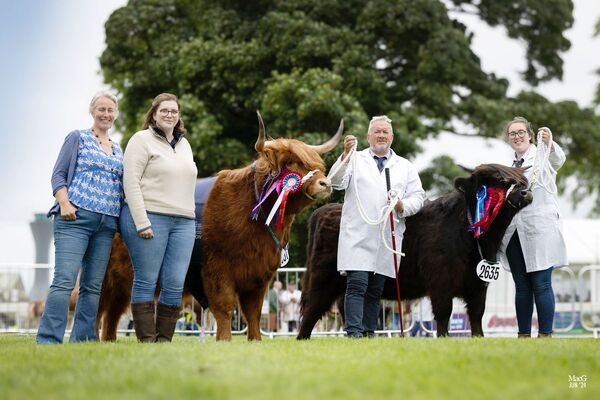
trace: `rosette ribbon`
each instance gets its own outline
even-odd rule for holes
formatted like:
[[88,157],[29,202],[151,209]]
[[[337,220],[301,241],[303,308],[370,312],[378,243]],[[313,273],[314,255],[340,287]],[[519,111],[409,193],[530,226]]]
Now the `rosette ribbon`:
[[[486,232],[505,202],[508,194],[505,189],[496,187],[488,187],[482,185],[476,195],[476,201],[474,223],[467,228],[469,231],[473,231],[476,239],[482,236]],[[509,193],[514,186],[509,189]]]
[[288,197],[290,194],[298,192],[301,188],[303,181],[303,177],[299,172],[286,170],[281,172],[281,174],[278,180],[276,189],[279,195],[272,208],[265,222],[265,225],[269,225],[277,213],[276,224],[276,229],[282,229],[283,227]]

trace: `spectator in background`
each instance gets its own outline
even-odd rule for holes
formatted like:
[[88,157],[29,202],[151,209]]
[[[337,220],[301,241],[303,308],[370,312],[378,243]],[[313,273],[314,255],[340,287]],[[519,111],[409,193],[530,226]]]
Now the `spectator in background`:
[[282,321],[287,324],[287,328],[288,332],[296,332],[298,327],[298,323],[300,316],[300,309],[301,291],[296,289],[296,285],[293,283],[288,283],[286,290],[281,293],[279,297],[283,312]]
[[[199,326],[196,321],[196,314],[194,313],[190,304],[187,304],[183,309],[181,313],[181,317],[177,321],[176,326],[176,330],[180,331],[181,330],[189,330],[187,331],[199,330]],[[192,333],[183,333],[188,336]]]
[[431,302],[429,297],[424,297],[416,303],[413,304],[413,315],[417,314],[416,315],[415,322],[410,332],[410,337],[421,336],[425,336],[429,337],[433,334],[427,331],[432,331],[432,322],[433,318]]
[[279,303],[279,298],[280,292],[282,288],[282,282],[276,280],[269,292],[268,296],[269,310],[268,329],[273,332],[277,332],[279,327],[279,319],[278,317],[280,308]]

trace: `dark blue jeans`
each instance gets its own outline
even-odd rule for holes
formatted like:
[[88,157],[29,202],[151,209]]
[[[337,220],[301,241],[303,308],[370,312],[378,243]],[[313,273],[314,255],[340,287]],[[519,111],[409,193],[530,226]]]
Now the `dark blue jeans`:
[[533,306],[534,299],[537,308],[539,333],[552,333],[553,329],[553,322],[555,310],[555,298],[551,283],[551,277],[553,268],[529,273],[526,272],[526,266],[517,232],[515,232],[508,245],[506,252],[516,289],[515,298],[515,304],[519,333],[526,334],[531,333]]
[[53,280],[46,301],[45,309],[41,319],[37,337],[37,344],[55,344],[62,343],[67,321],[68,311],[71,293],[75,285],[78,273],[81,268],[79,289],[74,318],[74,323],[69,342],[90,341],[96,340],[95,325],[101,287],[110,255],[112,244],[112,239],[117,228],[117,218],[85,210],[80,208],[76,213],[77,218],[73,221],[64,221],[60,215],[56,215],[54,220],[55,267]]
[[128,248],[132,263],[134,274],[131,302],[136,303],[153,302],[156,285],[160,281],[160,295],[158,301],[164,305],[177,306],[181,304],[183,286],[189,265],[195,238],[195,221],[187,218],[148,213],[154,235],[152,239],[145,239],[140,237],[137,231],[128,206],[126,205],[122,208],[120,221],[121,233]]
[[345,329],[349,337],[361,337],[365,335],[373,334],[377,325],[377,319],[380,307],[380,299],[386,278],[385,276],[366,271],[347,271],[347,284],[345,296]]

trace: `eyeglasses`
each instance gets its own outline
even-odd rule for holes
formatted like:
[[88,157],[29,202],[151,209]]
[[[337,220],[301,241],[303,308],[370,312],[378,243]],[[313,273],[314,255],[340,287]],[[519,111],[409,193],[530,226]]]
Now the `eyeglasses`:
[[161,109],[157,112],[163,117],[167,117],[169,114],[170,113],[173,117],[177,117],[179,114],[179,110],[171,110],[165,109]]
[[519,137],[520,138],[525,136],[527,132],[526,130],[520,130],[516,131],[512,131],[508,133],[508,137],[511,138]]

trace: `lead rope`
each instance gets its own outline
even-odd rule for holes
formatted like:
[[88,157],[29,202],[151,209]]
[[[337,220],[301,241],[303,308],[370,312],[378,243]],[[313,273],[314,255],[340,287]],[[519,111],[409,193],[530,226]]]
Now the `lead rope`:
[[387,194],[390,198],[389,204],[381,208],[379,217],[375,219],[370,218],[365,211],[357,189],[356,176],[354,172],[356,169],[356,159],[355,155],[357,144],[354,144],[345,160],[340,163],[336,168],[330,171],[328,178],[337,174],[344,163],[348,163],[351,164],[352,172],[352,182],[354,189],[356,201],[361,218],[367,225],[381,225],[381,231],[380,229],[381,239],[385,248],[391,252],[401,256],[406,255],[403,253],[395,250],[390,246],[386,240],[385,230],[388,222],[390,213],[392,213],[399,199],[400,194],[393,191]]
[[530,189],[531,191],[536,183],[550,194],[556,194],[557,190],[551,186],[554,181],[554,177],[557,173],[549,162],[549,157],[551,152],[552,140],[552,134],[549,130],[549,145],[545,144],[542,139],[542,133],[540,129],[537,136],[537,143],[536,158],[535,158],[533,175],[531,180]]

